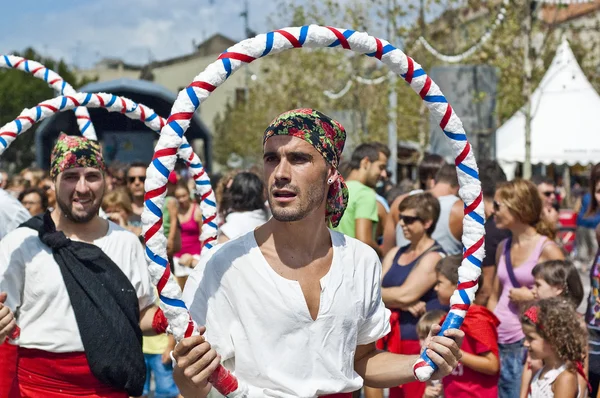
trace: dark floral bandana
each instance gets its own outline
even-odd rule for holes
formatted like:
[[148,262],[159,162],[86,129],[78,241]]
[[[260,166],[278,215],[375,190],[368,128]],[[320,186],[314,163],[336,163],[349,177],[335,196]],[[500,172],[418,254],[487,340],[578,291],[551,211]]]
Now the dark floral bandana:
[[[291,110],[280,115],[269,125],[264,134],[263,145],[271,137],[277,135],[288,135],[303,139],[310,144],[322,155],[327,162],[337,169],[345,143],[346,133],[342,125],[319,111],[307,108]],[[349,196],[347,187],[341,175],[339,175],[337,180],[330,186],[327,199],[326,218],[333,227],[337,226],[346,208]]]
[[51,154],[51,160],[50,175],[53,179],[64,170],[76,167],[91,167],[105,171],[106,167],[103,159],[100,147],[98,143],[81,136],[69,136],[65,134],[61,134]]

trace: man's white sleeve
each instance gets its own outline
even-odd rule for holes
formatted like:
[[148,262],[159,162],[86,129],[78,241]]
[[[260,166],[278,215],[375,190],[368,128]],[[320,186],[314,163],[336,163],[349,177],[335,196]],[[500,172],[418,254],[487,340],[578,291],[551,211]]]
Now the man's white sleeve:
[[15,314],[21,304],[25,278],[25,267],[24,260],[19,249],[19,245],[24,244],[24,242],[17,242],[14,235],[10,234],[0,241],[0,292],[6,292],[8,297],[5,303]]
[[219,261],[210,261],[211,256],[203,254],[202,258],[188,279],[184,290],[183,299],[191,314],[194,321],[200,326],[206,326],[205,337],[212,347],[221,355],[223,364],[233,372],[234,347],[231,335],[231,331],[236,323],[237,317],[222,285],[225,279],[224,275],[218,275],[215,269]]
[[365,293],[363,315],[359,323],[358,338],[357,345],[363,345],[374,342],[388,334],[390,330],[390,312],[385,306],[382,300],[381,293],[381,278],[382,266],[374,251],[372,252],[367,252],[362,259],[364,262],[364,291]]

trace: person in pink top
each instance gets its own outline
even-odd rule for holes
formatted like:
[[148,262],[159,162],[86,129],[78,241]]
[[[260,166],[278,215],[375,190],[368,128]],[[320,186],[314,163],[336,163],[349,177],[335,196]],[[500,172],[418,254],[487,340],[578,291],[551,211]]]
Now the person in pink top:
[[188,186],[185,182],[181,181],[177,184],[174,194],[178,202],[178,218],[181,230],[181,250],[173,256],[174,275],[182,289],[185,285],[187,278],[191,272],[193,267],[199,258],[201,251],[201,244],[200,237],[202,222],[202,214],[200,208],[196,202],[192,200]]
[[511,237],[499,243],[496,256],[497,271],[488,307],[500,321],[498,329],[498,338],[501,366],[500,380],[498,386],[499,398],[515,398],[519,396],[521,376],[525,357],[524,335],[520,325],[520,305],[535,298],[531,289],[534,284],[532,270],[538,262],[564,259],[563,253],[553,241],[553,228],[543,216],[543,205],[535,185],[529,181],[517,179],[499,185],[494,196],[494,216],[497,227],[511,231]]

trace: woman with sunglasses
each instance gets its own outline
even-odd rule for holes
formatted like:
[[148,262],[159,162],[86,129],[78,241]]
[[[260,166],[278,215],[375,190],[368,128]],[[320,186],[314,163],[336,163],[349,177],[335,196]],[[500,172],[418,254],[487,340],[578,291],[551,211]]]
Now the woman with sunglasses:
[[[387,307],[392,310],[391,322],[392,332],[380,342],[380,348],[385,348],[390,352],[402,354],[420,354],[420,348],[416,325],[421,315],[430,310],[444,308],[438,301],[434,288],[436,281],[435,265],[445,255],[440,245],[431,238],[440,213],[439,201],[431,194],[416,190],[404,198],[399,206],[399,222],[405,237],[410,242],[407,246],[393,248],[384,258],[383,263],[382,298]],[[390,389],[390,398],[409,397],[422,397],[425,389],[425,383],[414,382]]]
[[497,271],[488,303],[488,307],[500,321],[498,329],[498,339],[501,364],[501,371],[499,385],[499,398],[511,398],[519,396],[521,378],[526,350],[523,345],[524,336],[520,323],[520,305],[535,299],[531,289],[534,284],[532,270],[537,263],[552,260],[564,260],[563,251],[553,242],[554,228],[544,216],[543,203],[537,188],[532,182],[520,179],[498,184],[493,203],[494,217],[497,227],[511,231],[511,237],[499,243],[496,254]]

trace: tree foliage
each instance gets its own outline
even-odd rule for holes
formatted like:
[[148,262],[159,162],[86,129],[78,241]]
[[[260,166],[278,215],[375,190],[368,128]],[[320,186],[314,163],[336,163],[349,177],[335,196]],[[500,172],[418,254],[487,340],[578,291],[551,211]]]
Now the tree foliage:
[[[45,82],[23,71],[8,69],[0,69],[0,125],[4,125],[15,119],[23,109],[32,107],[45,100],[55,97],[54,90]],[[2,156],[0,164],[5,165],[12,163],[18,170],[31,165],[35,158],[34,133],[37,126],[34,127],[20,136]],[[12,53],[28,59],[37,61],[56,72],[74,87],[77,88],[87,83],[87,81],[78,81],[65,62],[43,57],[31,47],[21,52]]]
[[[269,122],[280,112],[297,107],[314,107],[341,117],[352,143],[358,143],[370,140],[387,141],[388,107],[388,94],[391,88],[388,81],[379,85],[354,84],[342,98],[333,100],[323,94],[324,89],[336,92],[342,89],[353,75],[371,78],[383,76],[387,73],[386,67],[370,58],[337,49],[302,49],[281,53],[259,61],[261,70],[256,81],[249,85],[247,100],[232,104],[215,120],[215,160],[223,165],[233,152],[252,161],[260,159],[262,133]],[[440,51],[449,54],[461,53],[477,42],[497,16],[502,6],[502,0],[422,0],[323,1],[309,0],[308,5],[298,6],[291,0],[280,0],[282,13],[273,18],[273,27],[296,26],[312,23],[361,30],[388,39],[415,59],[427,70],[444,64],[419,45],[414,45],[421,34]],[[498,92],[495,112],[500,125],[522,107],[525,102],[523,91],[523,24],[526,8],[533,3],[529,0],[513,0],[508,7],[504,21],[485,45],[462,64],[484,64],[496,67],[499,74]],[[533,61],[533,87],[537,86],[554,55],[562,32],[569,31],[571,45],[586,74],[596,89],[600,88],[598,61],[593,43],[582,38],[582,30],[595,27],[579,28],[571,24],[556,25],[534,18],[533,31],[534,44],[530,56]],[[426,142],[418,133],[428,131],[429,118],[419,99],[402,79],[398,79],[395,88],[398,95],[396,114],[398,139]],[[421,2],[425,11],[420,12]]]

